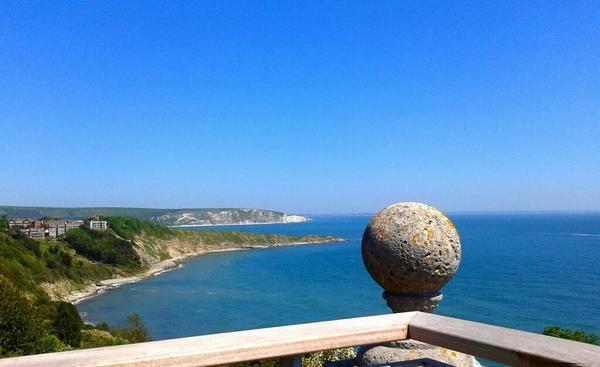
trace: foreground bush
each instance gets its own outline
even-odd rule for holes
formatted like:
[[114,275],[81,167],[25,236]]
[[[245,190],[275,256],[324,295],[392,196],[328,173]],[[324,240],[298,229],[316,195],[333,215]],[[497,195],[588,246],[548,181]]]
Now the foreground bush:
[[[322,367],[327,363],[353,359],[356,355],[354,348],[342,348],[334,350],[317,352],[305,355],[302,358],[302,367]],[[268,359],[270,360],[265,360],[242,363],[232,364],[225,367],[281,367],[281,359]]]
[[111,346],[117,345],[128,344],[129,341],[120,337],[112,335],[110,332],[102,330],[94,329],[88,330],[81,330],[81,337],[80,348],[84,349],[91,348]]
[[55,329],[55,332],[59,339],[66,344],[76,347],[80,346],[81,336],[81,329],[85,326],[79,315],[74,305],[66,302],[60,302],[57,309],[56,318],[53,325]]
[[573,331],[569,329],[563,328],[556,326],[549,326],[543,329],[543,333],[544,335],[556,337],[575,341],[597,345],[599,340],[597,335],[590,333],[586,333],[582,331]]
[[111,333],[116,336],[127,340],[132,343],[137,343],[149,341],[151,340],[147,329],[145,325],[136,312],[127,316],[127,323],[126,325],[112,330]]
[[330,362],[334,362],[352,359],[356,357],[356,351],[352,348],[343,348],[334,350],[327,351],[323,351],[310,354],[303,357],[302,362],[302,367],[322,367],[325,363]]
[[6,357],[65,350],[69,348],[55,336],[48,333],[43,326],[43,320],[40,316],[38,311],[30,301],[8,280],[4,276],[0,275],[0,357]]

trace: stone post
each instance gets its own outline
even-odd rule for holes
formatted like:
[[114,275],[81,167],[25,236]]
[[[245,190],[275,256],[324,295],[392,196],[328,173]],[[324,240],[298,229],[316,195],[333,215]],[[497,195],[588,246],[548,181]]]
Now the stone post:
[[[384,289],[383,297],[394,313],[413,311],[432,312],[443,298],[440,291],[456,272],[461,258],[461,246],[459,236],[452,222],[440,211],[430,206],[420,203],[407,202],[392,205],[379,212],[367,226],[362,239],[362,256],[365,267],[374,280]],[[406,340],[377,346],[361,347],[355,363],[362,367],[386,365],[391,363],[424,358],[428,358],[458,366],[478,366],[477,361],[471,356],[411,340]]]

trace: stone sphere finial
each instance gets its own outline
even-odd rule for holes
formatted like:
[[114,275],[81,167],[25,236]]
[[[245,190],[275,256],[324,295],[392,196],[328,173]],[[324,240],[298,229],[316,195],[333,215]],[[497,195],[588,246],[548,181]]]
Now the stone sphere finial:
[[383,295],[394,312],[415,311],[432,311],[443,297],[439,292],[455,273],[460,262],[461,248],[459,236],[452,222],[440,211],[430,206],[420,203],[405,202],[392,205],[379,212],[370,222],[365,230],[362,241],[362,257],[367,270],[372,277],[385,291]]

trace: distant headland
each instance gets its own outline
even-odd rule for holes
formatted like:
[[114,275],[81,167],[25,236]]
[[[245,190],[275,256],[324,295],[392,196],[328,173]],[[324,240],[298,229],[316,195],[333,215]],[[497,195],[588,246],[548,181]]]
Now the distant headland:
[[309,217],[294,215],[289,215],[282,212],[261,209],[245,208],[204,208],[164,209],[112,207],[82,207],[78,208],[42,207],[0,206],[0,216],[24,218],[80,219],[95,216],[127,216],[165,226],[177,227],[182,226],[206,226],[229,225],[274,224],[296,223],[310,221]]

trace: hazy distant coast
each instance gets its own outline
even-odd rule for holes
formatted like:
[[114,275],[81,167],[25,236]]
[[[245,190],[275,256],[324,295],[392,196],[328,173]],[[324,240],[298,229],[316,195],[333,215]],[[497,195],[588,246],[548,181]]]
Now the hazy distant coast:
[[175,228],[198,227],[228,226],[260,225],[282,224],[299,223],[312,221],[312,218],[304,216],[294,215],[288,215],[284,214],[283,218],[281,220],[269,222],[247,222],[225,223],[220,223],[214,224],[210,223],[192,224],[168,225],[168,227]]
[[242,225],[277,224],[293,223],[309,221],[308,217],[296,215],[289,215],[285,213],[270,210],[249,208],[203,208],[165,209],[110,207],[69,208],[53,207],[36,207],[0,206],[0,216],[5,216],[9,218],[41,218],[74,219],[88,218],[94,216],[127,216],[165,226],[174,227],[197,226]]

